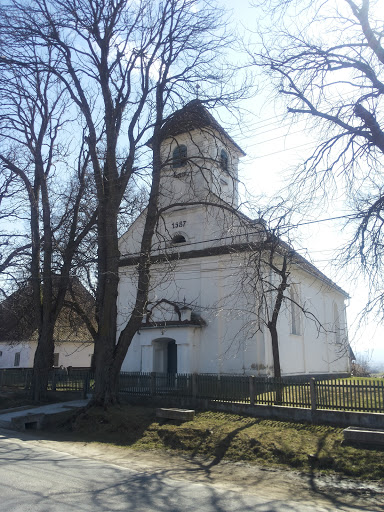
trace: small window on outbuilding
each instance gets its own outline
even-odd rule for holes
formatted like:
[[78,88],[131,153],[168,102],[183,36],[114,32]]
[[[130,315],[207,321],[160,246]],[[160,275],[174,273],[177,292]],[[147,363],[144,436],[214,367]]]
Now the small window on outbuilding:
[[173,154],[172,162],[173,168],[177,168],[185,166],[187,162],[187,147],[184,145],[179,145],[174,149]]
[[54,353],[53,364],[54,367],[58,367],[59,365],[59,353]]
[[180,234],[176,234],[172,239],[171,243],[174,245],[185,243],[186,243],[186,239],[184,235]]
[[15,367],[20,366],[20,352],[16,352],[15,354],[14,361],[14,365]]
[[222,148],[220,155],[220,166],[223,171],[228,172],[228,156],[227,152],[223,149]]

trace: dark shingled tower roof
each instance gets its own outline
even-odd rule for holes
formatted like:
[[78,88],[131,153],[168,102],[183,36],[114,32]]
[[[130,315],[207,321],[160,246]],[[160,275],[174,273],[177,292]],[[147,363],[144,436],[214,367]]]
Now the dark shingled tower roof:
[[245,152],[240,147],[219,124],[204,106],[200,100],[196,99],[188,103],[184,107],[170,115],[165,122],[161,130],[161,141],[199,128],[210,128],[215,130],[228,139],[239,152],[245,157]]

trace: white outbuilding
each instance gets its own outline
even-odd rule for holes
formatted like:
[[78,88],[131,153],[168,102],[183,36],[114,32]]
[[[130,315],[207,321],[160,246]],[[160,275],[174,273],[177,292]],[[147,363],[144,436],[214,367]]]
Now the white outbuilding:
[[[25,369],[32,368],[38,341],[38,324],[33,304],[33,291],[31,286],[28,282],[23,284],[13,293],[0,304],[0,369]],[[54,345],[53,368],[91,368],[94,349],[94,342],[86,325],[81,317],[69,307],[63,306],[55,325],[54,336]],[[71,285],[72,291],[90,318],[94,315],[94,300],[88,292],[77,279],[71,278]],[[68,293],[68,301],[71,297]]]
[[[286,273],[287,283],[277,323],[279,354],[282,375],[304,375],[347,374],[350,368],[345,306],[348,295],[310,263],[281,241],[276,245],[265,244],[268,232],[263,220],[251,220],[239,212],[238,181],[238,161],[245,154],[198,100],[194,100],[168,118],[162,129],[162,159],[163,165],[157,230],[153,242],[150,292],[141,327],[134,338],[122,367],[123,371],[178,373],[240,374],[273,376],[273,360],[271,338],[268,322],[273,312],[281,277],[276,270],[281,270],[284,258],[288,253]],[[144,211],[120,239],[120,281],[118,299],[118,326],[123,329],[132,310],[135,299],[137,283],[136,267],[146,212]],[[273,265],[269,264],[272,249]]]

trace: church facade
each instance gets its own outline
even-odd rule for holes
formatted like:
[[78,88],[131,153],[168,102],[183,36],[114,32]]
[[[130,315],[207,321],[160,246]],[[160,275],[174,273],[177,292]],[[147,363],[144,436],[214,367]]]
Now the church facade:
[[[271,248],[263,245],[266,235],[266,228],[262,220],[251,220],[238,211],[238,163],[244,152],[223,129],[198,100],[194,100],[170,117],[162,129],[162,171],[158,226],[153,242],[150,292],[141,327],[134,337],[121,371],[177,373],[241,374],[273,376],[273,360],[271,338],[268,322],[271,317],[281,276],[272,269],[280,269],[288,249],[282,241],[274,248],[273,265],[269,265]],[[347,294],[311,264],[296,253],[290,253],[286,275],[288,280],[277,322],[281,375],[302,375],[347,374],[350,368],[345,309]],[[123,328],[133,308],[137,284],[135,258],[139,251],[145,218],[145,210],[121,238],[119,247],[121,255],[118,303],[118,325]]]

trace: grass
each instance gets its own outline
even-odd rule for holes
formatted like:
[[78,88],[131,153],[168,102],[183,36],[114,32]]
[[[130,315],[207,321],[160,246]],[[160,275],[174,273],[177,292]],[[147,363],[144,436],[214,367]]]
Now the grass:
[[383,382],[384,384],[384,378],[381,377],[382,374],[377,374],[376,376],[366,377],[361,377],[353,376],[343,379],[337,379],[340,380],[344,380],[350,382],[369,382],[367,383]]
[[198,412],[194,420],[179,425],[168,423],[162,424],[157,420],[153,408],[124,405],[119,407],[112,407],[107,411],[97,408],[90,409],[73,418],[67,413],[49,427],[50,433],[56,438],[75,441],[96,442],[129,447],[136,450],[166,450],[195,457],[205,457],[217,463],[224,459],[234,461],[244,461],[261,465],[290,468],[302,471],[331,472],[341,475],[366,479],[384,481],[384,451],[372,449],[342,445],[342,428],[258,419],[218,412]]

